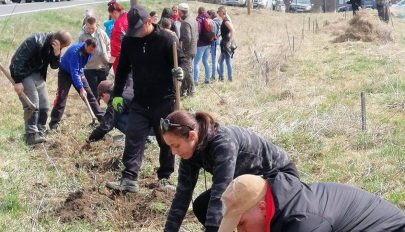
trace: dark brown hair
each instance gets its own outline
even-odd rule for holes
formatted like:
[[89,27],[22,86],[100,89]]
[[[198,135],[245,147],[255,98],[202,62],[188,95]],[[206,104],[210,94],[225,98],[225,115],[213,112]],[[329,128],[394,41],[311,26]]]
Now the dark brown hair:
[[169,123],[184,125],[183,127],[171,127],[165,132],[170,132],[174,134],[179,137],[188,138],[188,132],[191,130],[188,128],[191,128],[198,133],[199,140],[198,142],[197,149],[201,149],[201,148],[205,147],[207,140],[216,134],[219,124],[209,113],[205,112],[197,112],[193,114],[183,111],[176,111],[169,114],[166,118],[171,122]]
[[97,40],[94,38],[90,38],[86,40],[85,41],[86,46],[90,46],[94,48],[97,47]]
[[115,10],[119,12],[123,11],[124,10],[123,6],[119,3],[115,1],[112,1],[108,3],[108,12],[111,13]]
[[199,7],[198,9],[198,13],[199,15],[206,12],[205,8],[203,7]]
[[91,24],[89,25],[94,25],[96,22],[96,18],[93,16],[88,16],[86,19],[86,23]]
[[217,15],[215,11],[213,10],[208,10],[207,12],[211,19],[213,19],[217,17]]
[[171,28],[172,24],[172,20],[168,18],[162,18],[161,23],[162,28],[169,29]]

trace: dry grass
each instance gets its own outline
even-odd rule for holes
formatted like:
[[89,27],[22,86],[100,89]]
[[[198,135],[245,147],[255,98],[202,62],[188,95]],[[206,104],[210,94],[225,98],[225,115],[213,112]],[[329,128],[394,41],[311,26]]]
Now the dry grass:
[[[234,60],[234,82],[216,82],[209,85],[199,84],[196,96],[183,101],[183,108],[192,111],[203,110],[211,112],[224,124],[234,124],[247,127],[273,140],[277,144],[287,149],[292,154],[304,181],[336,181],[361,187],[377,194],[405,209],[404,183],[405,159],[405,85],[403,75],[405,68],[405,51],[402,44],[405,39],[405,22],[395,21],[393,33],[395,40],[390,42],[383,41],[331,43],[340,27],[343,33],[350,21],[339,14],[284,14],[259,10],[248,17],[243,8],[229,8],[235,28],[238,47]],[[140,180],[142,192],[138,195],[114,196],[103,187],[106,181],[112,180],[119,176],[122,165],[118,161],[122,153],[122,143],[112,143],[111,139],[96,144],[90,151],[80,152],[79,148],[91,129],[86,125],[91,122],[85,107],[75,92],[71,92],[62,125],[62,133],[51,136],[45,147],[52,162],[46,157],[42,145],[30,150],[23,144],[21,136],[23,132],[21,105],[4,77],[0,79],[0,89],[4,94],[0,96],[0,183],[2,187],[0,202],[0,230],[88,231],[107,230],[155,231],[162,229],[166,211],[170,203],[170,198],[154,190],[158,148],[155,143],[147,149]],[[13,50],[29,33],[47,28],[38,25],[28,15],[19,19],[28,26],[22,29],[18,23],[11,24],[6,37],[0,39],[0,60],[9,60]],[[77,33],[83,9],[67,10],[68,18],[51,12],[41,14],[40,22],[61,17],[68,30]],[[359,98],[361,90],[366,92],[367,100],[368,132],[361,132]],[[201,227],[190,212],[183,225],[188,231],[200,231]],[[56,89],[56,72],[51,72],[48,81],[48,89],[52,100]],[[314,34],[312,24],[308,29],[308,19],[318,21],[319,29]],[[204,179],[202,175],[195,195],[204,190]],[[191,2],[193,11],[201,4],[213,9],[218,6]],[[105,8],[95,5],[95,14],[101,14]],[[155,2],[153,7],[160,10],[163,5]],[[213,89],[225,99],[225,103],[214,93]],[[48,28],[56,28],[49,23]]]

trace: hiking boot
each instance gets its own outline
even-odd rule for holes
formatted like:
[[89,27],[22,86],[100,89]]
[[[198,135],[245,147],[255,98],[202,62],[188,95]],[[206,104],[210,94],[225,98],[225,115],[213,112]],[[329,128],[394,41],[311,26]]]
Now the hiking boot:
[[205,80],[204,82],[205,84],[209,84],[210,83],[209,80]]
[[29,133],[31,134],[26,134],[25,137],[25,141],[27,145],[33,145],[45,142],[46,140],[45,138],[39,135],[39,133]]
[[219,81],[224,81],[224,78],[221,76],[219,76]]
[[58,132],[60,131],[59,126],[59,124],[57,123],[53,124],[49,124],[49,131],[51,132],[55,132],[53,133]]
[[164,178],[163,178],[158,181],[158,189],[161,190],[165,191],[166,192],[174,192],[176,191],[176,187],[172,184],[170,183],[168,179]]
[[111,182],[107,182],[106,185],[107,188],[112,190],[125,191],[135,193],[139,191],[139,188],[138,181],[134,180],[132,180],[123,177],[119,181]]
[[213,81],[217,80],[216,79],[215,76],[211,76],[210,80]]

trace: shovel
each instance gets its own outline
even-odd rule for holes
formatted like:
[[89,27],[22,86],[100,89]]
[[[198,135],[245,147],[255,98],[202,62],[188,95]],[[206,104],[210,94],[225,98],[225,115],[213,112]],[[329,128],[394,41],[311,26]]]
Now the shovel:
[[[34,105],[26,95],[24,92],[21,92],[19,95],[20,99],[28,106],[28,114],[25,116],[29,118],[32,116],[33,112],[38,110],[38,109],[35,104]],[[0,69],[10,82],[14,85],[15,83],[10,74],[4,67],[0,62]]]
[[89,125],[96,125],[96,121],[97,119],[88,101],[87,97],[83,97],[85,98],[83,99],[90,114],[92,118],[92,123]]

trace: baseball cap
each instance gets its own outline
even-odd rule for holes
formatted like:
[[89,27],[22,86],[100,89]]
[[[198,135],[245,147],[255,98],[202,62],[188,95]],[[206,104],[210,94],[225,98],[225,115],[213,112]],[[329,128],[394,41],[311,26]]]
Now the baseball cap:
[[144,23],[150,17],[148,12],[145,9],[145,8],[137,4],[138,5],[133,6],[130,11],[129,11],[127,16],[128,22],[128,27],[126,35],[132,37],[137,37],[137,35],[141,29]]
[[103,80],[105,81],[101,81],[99,85],[97,87],[97,93],[99,97],[103,94],[106,93],[108,93],[112,91],[113,86],[112,82],[111,82],[107,80]]
[[237,226],[240,220],[242,214],[254,206],[265,197],[266,192],[267,188],[266,181],[259,176],[247,174],[246,175],[242,175],[234,179],[228,186],[221,198],[224,205],[223,219],[222,220],[219,228],[219,232],[232,232]]
[[181,3],[178,5],[178,9],[184,11],[188,11],[189,9],[189,5],[186,3]]

